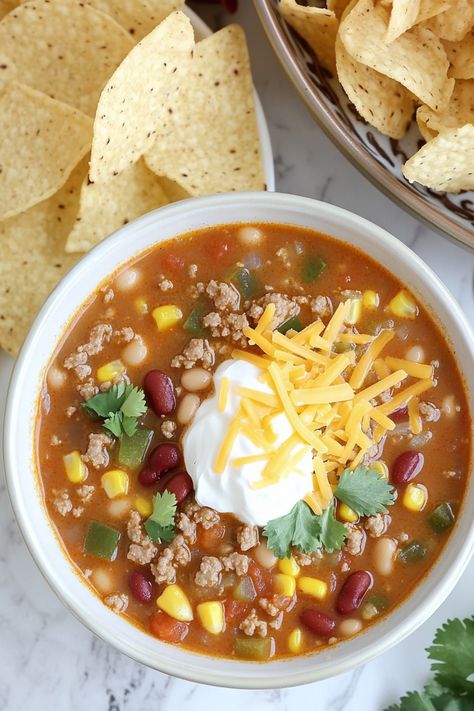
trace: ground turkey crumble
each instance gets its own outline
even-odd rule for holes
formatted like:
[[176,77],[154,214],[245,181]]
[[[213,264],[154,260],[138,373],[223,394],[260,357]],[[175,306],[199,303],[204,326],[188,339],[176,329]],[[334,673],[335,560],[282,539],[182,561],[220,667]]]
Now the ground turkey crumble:
[[223,568],[223,564],[217,557],[211,556],[203,556],[199,569],[195,574],[194,581],[199,587],[214,587],[219,584]]
[[229,311],[238,312],[240,305],[240,294],[234,286],[225,282],[216,282],[215,280],[211,280],[205,289],[206,293],[213,302],[217,311]]
[[186,369],[192,368],[199,362],[201,362],[204,368],[209,369],[214,365],[215,359],[214,349],[209,344],[207,339],[191,339],[183,350],[183,353],[174,357],[171,362],[171,367],[176,368],[184,367]]
[[54,508],[60,515],[64,517],[73,510],[73,505],[69,495],[66,490],[53,490],[54,497],[52,504]]
[[242,551],[250,550],[258,545],[259,541],[259,532],[257,526],[252,526],[246,525],[239,529],[237,533],[237,541]]
[[277,328],[292,317],[299,314],[300,308],[296,301],[284,294],[278,293],[267,293],[264,297],[252,303],[247,313],[248,318],[253,322],[257,323],[264,311],[267,305],[271,303],[275,303],[275,314],[271,326],[273,330]]
[[239,629],[243,631],[245,635],[249,636],[253,636],[256,634],[262,638],[267,636],[268,626],[267,622],[259,619],[256,612],[256,608],[252,608],[251,612],[249,614],[239,625]]
[[141,518],[139,512],[131,510],[127,527],[127,535],[132,542],[127,553],[127,558],[132,561],[140,565],[145,565],[151,562],[157,554],[158,549],[148,536],[144,532],[141,525]]
[[176,567],[188,565],[191,560],[191,553],[185,542],[183,535],[177,535],[169,546],[163,549],[156,560],[151,566],[151,571],[155,578],[157,584],[165,583],[172,584],[176,582]]
[[111,607],[114,612],[118,614],[125,612],[128,606],[129,600],[127,594],[122,594],[114,593],[109,595],[104,598],[104,602],[107,606]]
[[202,319],[203,326],[210,329],[212,337],[217,338],[229,338],[238,345],[242,347],[246,347],[248,342],[246,337],[243,332],[243,329],[249,326],[249,322],[245,314],[235,313],[227,313],[211,312]]
[[90,463],[95,469],[105,468],[109,462],[109,454],[106,448],[111,445],[112,441],[110,437],[104,433],[90,433],[89,438],[88,447],[86,453],[82,455],[82,460],[86,463]]
[[177,425],[174,421],[170,420],[165,420],[161,425],[161,432],[166,439],[171,439],[174,435],[177,429]]
[[366,539],[366,535],[363,529],[351,523],[344,523],[345,527],[348,532],[343,548],[348,553],[353,556],[360,555],[364,550]]
[[376,538],[382,536],[386,531],[391,520],[390,516],[386,514],[379,513],[375,515],[368,518],[364,525],[365,530],[367,531],[370,536]]
[[229,555],[222,558],[222,563],[226,571],[234,571],[237,575],[241,577],[247,574],[249,566],[250,560],[248,556],[234,552]]
[[436,406],[431,403],[427,401],[421,401],[419,405],[419,410],[420,414],[426,422],[435,422],[439,420],[440,416],[440,410]]

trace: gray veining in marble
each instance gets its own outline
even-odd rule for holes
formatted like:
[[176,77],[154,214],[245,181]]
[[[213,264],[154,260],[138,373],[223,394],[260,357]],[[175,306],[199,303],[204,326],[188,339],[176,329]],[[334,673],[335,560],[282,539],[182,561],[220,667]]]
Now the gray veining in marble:
[[[314,685],[292,689],[257,692],[218,689],[187,683],[150,670],[121,655],[92,635],[65,609],[46,584],[34,565],[17,529],[0,471],[0,711],[175,711],[199,711],[220,708],[232,711],[289,711],[300,708],[316,711],[380,711],[408,689],[419,687],[427,680],[428,666],[423,649],[431,640],[435,628],[448,617],[472,614],[472,583],[474,579],[473,561],[448,601],[412,636],[394,649],[356,671]],[[268,119],[274,149],[278,189],[322,199],[356,212],[386,228],[415,250],[438,274],[455,295],[470,320],[474,324],[474,300],[473,295],[474,255],[448,242],[407,215],[369,184],[332,145],[313,121],[292,88],[269,48],[249,0],[241,0],[242,8],[236,19],[243,24],[248,34],[256,84]],[[6,380],[12,361],[0,353],[0,412],[3,412]],[[224,19],[222,12],[208,7],[202,15],[214,27]]]

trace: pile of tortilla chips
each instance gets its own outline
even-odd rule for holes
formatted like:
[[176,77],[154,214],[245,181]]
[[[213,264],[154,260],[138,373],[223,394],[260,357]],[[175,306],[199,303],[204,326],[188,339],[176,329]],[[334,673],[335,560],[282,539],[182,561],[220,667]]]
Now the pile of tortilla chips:
[[264,182],[249,60],[243,31],[236,25],[230,26],[197,43],[190,20],[180,9],[183,0],[35,0],[27,2],[0,0],[0,347],[13,354],[17,351],[35,314],[52,288],[80,255],[127,222],[151,210],[181,198],[226,191],[264,189]]
[[382,133],[394,139],[402,138],[415,118],[426,144],[403,165],[403,173],[409,182],[416,182],[435,190],[454,193],[474,189],[474,0],[327,0],[327,8],[300,5],[294,0],[280,0],[280,9],[287,22],[305,39],[323,66],[336,74],[342,87],[362,118]]

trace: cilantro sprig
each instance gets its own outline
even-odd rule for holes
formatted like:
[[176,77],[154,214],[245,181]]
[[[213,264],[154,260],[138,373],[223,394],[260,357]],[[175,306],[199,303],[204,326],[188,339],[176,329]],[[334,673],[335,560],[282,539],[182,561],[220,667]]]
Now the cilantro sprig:
[[290,557],[292,546],[300,552],[310,553],[322,548],[329,553],[342,547],[347,532],[345,526],[335,519],[333,506],[329,506],[321,515],[315,515],[304,501],[298,501],[289,513],[284,516],[271,520],[264,529],[263,533],[267,538],[267,545],[275,554],[279,558]]
[[108,391],[99,394],[91,398],[82,404],[89,414],[104,419],[103,427],[118,438],[124,433],[130,437],[134,435],[137,429],[137,419],[146,412],[147,408],[144,391],[132,385],[121,382],[112,386]]
[[356,468],[353,472],[349,469],[345,469],[339,479],[338,485],[334,492],[335,496],[359,515],[368,516],[388,512],[386,507],[394,503],[394,488],[376,471],[362,466]]
[[151,540],[158,543],[169,542],[175,537],[176,530],[174,525],[176,512],[177,502],[176,495],[166,490],[162,494],[158,493],[153,497],[153,512],[143,526]]
[[457,619],[449,620],[440,628],[436,632],[432,645],[426,650],[429,658],[433,660],[431,668],[435,674],[434,678],[427,684],[422,692],[415,691],[409,692],[400,699],[400,703],[389,706],[385,711],[469,711],[474,708],[474,681],[471,680],[474,673],[474,616],[463,620]]

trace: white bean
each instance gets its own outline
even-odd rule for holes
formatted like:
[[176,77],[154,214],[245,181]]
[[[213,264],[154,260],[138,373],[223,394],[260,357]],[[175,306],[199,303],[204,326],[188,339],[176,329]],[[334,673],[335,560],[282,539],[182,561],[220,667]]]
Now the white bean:
[[262,242],[264,238],[263,232],[259,229],[255,227],[249,226],[244,226],[239,229],[238,233],[238,237],[242,244],[246,246],[256,246]]
[[424,362],[425,358],[425,353],[423,347],[419,345],[413,345],[406,353],[406,359],[411,361],[418,362]]
[[115,282],[116,287],[120,290],[124,291],[129,290],[136,286],[141,276],[140,271],[134,268],[129,268],[117,275]]
[[393,571],[395,554],[397,549],[397,544],[395,540],[387,537],[380,537],[375,543],[373,551],[373,561],[375,569],[378,574],[386,576],[390,575]]
[[187,390],[191,392],[197,392],[206,389],[211,384],[212,376],[210,372],[202,368],[192,368],[185,371],[181,378],[181,385]]
[[112,576],[109,571],[108,571],[103,568],[95,568],[90,577],[91,582],[94,586],[100,593],[105,594],[112,592],[114,585],[114,581]]
[[120,519],[124,517],[129,512],[131,508],[131,504],[130,499],[125,497],[110,500],[107,504],[107,510],[110,516],[114,518]]
[[200,404],[200,398],[196,395],[192,393],[188,393],[182,399],[178,406],[177,413],[177,420],[181,425],[185,425],[189,423],[193,418]]
[[48,370],[47,378],[48,386],[52,388],[57,390],[61,388],[65,385],[67,378],[66,372],[58,367],[59,366],[54,365]]
[[358,633],[362,628],[362,623],[359,619],[353,618],[349,618],[342,621],[339,625],[338,630],[341,635],[345,637],[349,637],[354,635]]
[[141,336],[137,336],[125,346],[122,352],[122,359],[125,364],[132,367],[141,365],[146,358],[148,353],[148,350]]
[[264,542],[261,542],[254,550],[254,554],[256,559],[259,564],[268,569],[272,568],[276,564],[277,560],[275,555],[272,550],[268,548]]

